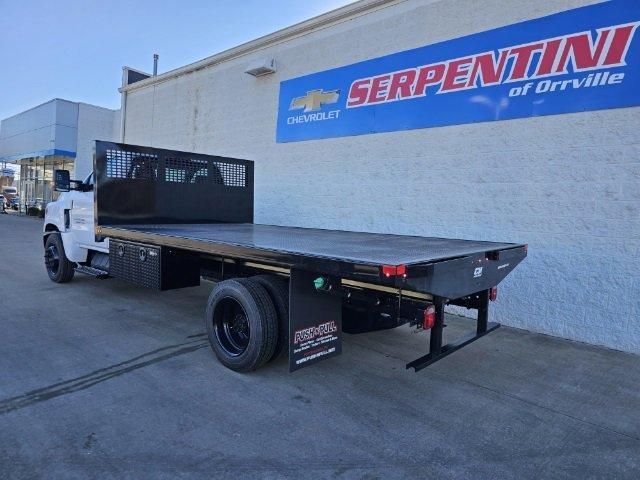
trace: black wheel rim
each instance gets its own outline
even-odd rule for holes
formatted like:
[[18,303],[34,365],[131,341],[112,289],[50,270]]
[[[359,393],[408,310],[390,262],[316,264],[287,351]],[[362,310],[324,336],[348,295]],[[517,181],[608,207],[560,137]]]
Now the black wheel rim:
[[50,275],[55,276],[59,269],[60,262],[60,258],[58,250],[55,245],[50,245],[45,251],[45,262],[47,270]]
[[213,320],[214,332],[218,343],[229,356],[238,356],[245,352],[248,346],[250,339],[250,329],[248,319],[245,311],[241,304],[235,299],[230,297],[225,297],[218,302],[213,314]]

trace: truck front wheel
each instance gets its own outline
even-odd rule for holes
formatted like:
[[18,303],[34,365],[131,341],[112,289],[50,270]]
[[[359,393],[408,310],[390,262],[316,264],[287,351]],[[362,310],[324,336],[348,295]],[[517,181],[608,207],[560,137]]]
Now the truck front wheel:
[[256,370],[271,358],[275,350],[278,337],[278,318],[273,303],[263,286],[249,279],[229,280],[218,283],[209,296],[205,318],[209,341],[214,352],[221,363],[234,371],[245,372]]
[[67,259],[64,249],[62,239],[59,233],[51,233],[47,238],[45,245],[45,264],[49,278],[56,283],[64,283],[68,282],[73,278],[75,265]]

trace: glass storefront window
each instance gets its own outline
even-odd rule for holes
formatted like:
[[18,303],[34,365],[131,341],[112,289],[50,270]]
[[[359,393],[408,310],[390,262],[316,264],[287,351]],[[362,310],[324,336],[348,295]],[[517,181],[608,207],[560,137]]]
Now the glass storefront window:
[[39,201],[46,203],[57,200],[59,194],[53,191],[53,171],[56,169],[64,169],[69,170],[73,179],[74,160],[66,157],[39,157],[37,158],[25,159],[19,162],[20,166],[20,179],[19,186],[21,210],[24,211],[24,206]]

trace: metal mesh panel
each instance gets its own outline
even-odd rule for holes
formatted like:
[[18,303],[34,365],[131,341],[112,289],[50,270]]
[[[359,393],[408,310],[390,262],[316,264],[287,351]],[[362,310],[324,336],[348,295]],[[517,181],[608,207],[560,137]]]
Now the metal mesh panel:
[[97,225],[127,223],[156,223],[160,221],[170,223],[235,222],[251,222],[253,218],[253,163],[246,160],[181,151],[97,141],[95,154]]
[[246,187],[246,167],[243,165],[219,162],[213,162],[214,168],[218,170],[218,175],[214,175],[213,182],[227,186]]
[[106,162],[106,172],[108,177],[113,178],[143,179],[148,180],[155,180],[157,177],[158,157],[155,155],[129,151],[108,149],[106,152],[107,161]]
[[206,183],[208,175],[207,164],[207,160],[200,160],[184,158],[168,157],[165,160],[165,181],[175,183]]

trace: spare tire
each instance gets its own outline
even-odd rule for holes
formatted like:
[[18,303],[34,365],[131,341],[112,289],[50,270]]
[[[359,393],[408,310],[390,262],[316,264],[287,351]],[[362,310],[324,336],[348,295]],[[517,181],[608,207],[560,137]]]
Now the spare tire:
[[249,279],[238,280],[234,279],[218,283],[209,296],[205,317],[207,333],[212,349],[222,364],[235,371],[246,372],[255,370],[264,364],[273,356],[278,338],[278,318],[273,304],[265,288],[258,283]]

